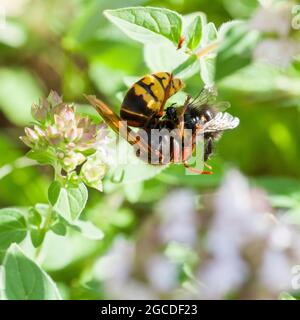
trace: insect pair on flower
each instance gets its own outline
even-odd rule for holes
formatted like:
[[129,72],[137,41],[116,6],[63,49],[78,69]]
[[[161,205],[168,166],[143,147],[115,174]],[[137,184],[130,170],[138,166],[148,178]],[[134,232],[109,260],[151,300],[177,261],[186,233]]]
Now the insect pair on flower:
[[[200,174],[206,174],[211,172],[191,168],[188,162],[196,147],[199,135],[203,137],[203,155],[205,164],[213,151],[213,142],[226,130],[233,129],[239,125],[239,119],[223,111],[230,105],[226,102],[217,102],[215,90],[209,89],[203,89],[198,96],[193,99],[189,95],[182,106],[172,105],[165,109],[166,101],[185,86],[183,81],[166,72],[159,72],[145,76],[131,86],[124,98],[119,116],[115,113],[106,104],[92,96],[87,96],[87,98],[110,128],[120,135],[135,147],[137,156],[151,164],[162,165],[170,163],[182,163],[190,170]],[[139,128],[138,132],[130,127]]]
[[[165,72],[160,72],[145,76],[132,85],[125,96],[121,107],[120,116],[115,113],[106,104],[92,96],[87,96],[88,100],[96,109],[108,126],[125,139],[135,148],[136,155],[141,159],[153,165],[165,165],[171,163],[181,163],[190,170],[199,174],[212,173],[190,167],[188,162],[195,151],[199,136],[203,138],[202,143],[203,148],[202,157],[205,164],[213,151],[213,142],[226,130],[235,128],[239,123],[239,119],[223,111],[230,105],[226,102],[217,102],[215,90],[203,89],[195,99],[188,97],[183,105],[173,104],[165,109],[166,101],[185,86],[180,79],[174,78],[172,74]],[[50,164],[67,183],[79,181],[83,181],[88,185],[101,190],[103,185],[101,181],[105,174],[107,167],[105,160],[107,156],[106,147],[110,142],[109,135],[103,125],[96,125],[88,118],[75,113],[75,107],[62,101],[56,93],[52,92],[48,99],[43,100],[39,105],[33,105],[32,111],[35,121],[34,128],[25,128],[26,135],[20,138],[32,149],[27,155],[42,164]]]

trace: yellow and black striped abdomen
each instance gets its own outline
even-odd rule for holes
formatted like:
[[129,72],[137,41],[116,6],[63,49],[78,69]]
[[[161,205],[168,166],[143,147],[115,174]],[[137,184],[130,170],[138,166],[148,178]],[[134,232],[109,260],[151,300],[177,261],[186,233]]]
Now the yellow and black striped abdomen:
[[161,116],[166,100],[173,94],[183,87],[182,81],[178,79],[173,79],[172,75],[166,72],[161,72],[147,75],[138,81],[130,88],[125,97],[122,104],[120,115],[122,119],[127,121],[129,126],[143,127],[150,117],[157,116]]

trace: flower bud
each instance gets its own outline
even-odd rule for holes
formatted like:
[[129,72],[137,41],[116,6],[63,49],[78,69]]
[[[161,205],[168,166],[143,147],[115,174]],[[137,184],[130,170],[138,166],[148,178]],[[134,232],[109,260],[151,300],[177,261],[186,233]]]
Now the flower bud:
[[33,142],[37,142],[39,139],[39,138],[35,131],[30,128],[26,127],[25,130],[25,132],[28,138]]
[[34,146],[34,145],[30,139],[26,136],[21,136],[19,137],[22,142],[25,143],[28,147],[33,148]]
[[60,115],[63,119],[66,124],[71,125],[76,125],[75,114],[74,109],[67,105],[61,110]]
[[63,120],[59,115],[55,114],[54,115],[54,122],[56,126],[59,131],[64,130],[65,126],[65,124]]
[[46,120],[47,116],[47,108],[42,105],[41,108],[39,105],[35,104],[33,104],[31,108],[31,113],[33,118],[38,121],[43,122]]
[[98,160],[96,156],[91,156],[88,160],[82,167],[81,172],[80,174],[83,180],[87,185],[96,189],[100,191],[103,191],[103,187],[102,180],[107,170],[106,166],[99,158]]
[[77,137],[77,133],[78,131],[76,127],[70,127],[72,128],[68,128],[68,129],[65,133],[65,138],[69,141],[74,141]]
[[56,91],[51,90],[51,91],[47,99],[52,106],[58,105],[58,104],[62,103],[62,99],[61,98]]
[[63,137],[61,133],[59,132],[55,126],[48,126],[46,129],[45,134],[46,132],[46,138],[47,140],[50,144],[51,145],[57,146],[58,145],[63,141]]
[[80,180],[79,177],[75,171],[71,171],[71,172],[67,174],[67,179],[69,183],[76,185],[78,184]]
[[34,130],[38,136],[39,138],[43,138],[45,137],[45,133],[44,132],[39,126],[35,125],[34,126]]
[[89,127],[90,122],[89,118],[85,117],[82,118],[78,117],[77,119],[78,123],[78,127],[81,128],[85,129]]
[[86,160],[85,156],[80,153],[77,153],[72,151],[67,154],[67,155],[63,160],[62,164],[64,169],[68,172],[72,171],[73,170],[79,165],[80,165]]

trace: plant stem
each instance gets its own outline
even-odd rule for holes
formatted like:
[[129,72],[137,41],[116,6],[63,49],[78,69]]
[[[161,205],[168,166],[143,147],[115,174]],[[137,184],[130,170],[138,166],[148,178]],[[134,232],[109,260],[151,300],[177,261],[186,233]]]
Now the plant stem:
[[212,43],[206,47],[203,48],[199,50],[196,54],[199,59],[205,56],[210,53],[217,48],[218,44],[218,42],[214,42]]
[[[53,215],[53,208],[51,204],[49,203],[48,211],[44,221],[41,227],[41,230],[43,230],[45,234],[45,238],[51,224],[52,219]],[[56,181],[60,181],[62,180],[61,173],[62,167],[57,162],[54,167],[54,180]],[[43,241],[40,246],[36,249],[35,256],[36,259],[39,260],[41,251],[42,251],[44,241]]]
[[54,167],[54,180],[57,181],[61,181],[61,171],[62,169],[61,164],[60,166],[57,162],[56,165]]
[[[46,237],[46,234],[49,229],[51,222],[53,214],[53,209],[51,205],[49,205],[48,211],[44,221],[41,227],[41,230],[45,230],[44,231]],[[39,260],[41,251],[42,251],[44,241],[43,241],[40,246],[36,249],[35,256],[36,259]]]
[[5,165],[0,168],[0,179],[4,178],[6,176],[11,173],[14,169],[19,169],[27,167],[36,165],[38,163],[35,161],[30,159],[25,156],[24,156],[15,160],[13,163]]
[[43,242],[37,249],[36,247],[35,256],[35,260],[39,261],[40,259],[40,255],[42,250],[43,244]]

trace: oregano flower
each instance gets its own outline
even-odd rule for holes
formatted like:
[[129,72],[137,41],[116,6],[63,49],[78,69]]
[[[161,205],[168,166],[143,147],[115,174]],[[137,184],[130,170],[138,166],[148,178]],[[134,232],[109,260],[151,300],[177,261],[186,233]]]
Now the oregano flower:
[[[19,138],[31,149],[27,155],[41,164],[51,164],[54,168],[58,179],[72,183],[78,183],[82,180],[86,184],[96,188],[102,191],[102,180],[105,174],[107,167],[103,161],[106,153],[106,149],[111,140],[108,135],[108,131],[105,124],[96,124],[89,118],[76,113],[76,109],[74,105],[63,102],[61,98],[56,92],[52,91],[47,99],[42,100],[39,104],[33,104],[32,109],[32,115],[35,121],[32,127],[25,127],[25,135]],[[96,156],[97,151],[103,154],[102,158]],[[79,166],[83,165],[80,174],[77,174]]]

